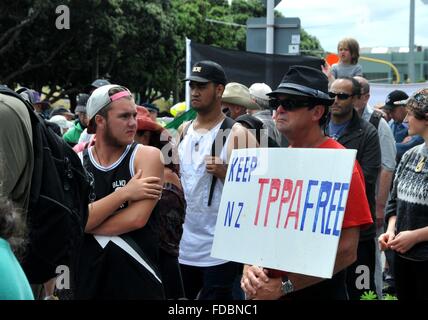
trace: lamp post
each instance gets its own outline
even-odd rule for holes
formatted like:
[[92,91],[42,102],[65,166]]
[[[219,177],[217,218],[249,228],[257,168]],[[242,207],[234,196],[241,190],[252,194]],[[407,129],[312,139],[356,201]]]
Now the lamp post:
[[275,8],[274,0],[267,0],[266,11],[266,53],[269,54],[273,54],[274,52],[274,6]]
[[[415,0],[410,0],[410,8],[409,29],[409,61],[408,59],[409,67],[409,78],[410,82],[415,82],[415,68],[414,53],[415,23]],[[428,0],[421,0],[423,4],[427,5],[428,4]]]
[[415,82],[415,71],[414,50],[414,40],[415,18],[415,0],[410,0],[410,4],[409,33],[409,65],[408,69],[409,75],[409,79],[411,83]]

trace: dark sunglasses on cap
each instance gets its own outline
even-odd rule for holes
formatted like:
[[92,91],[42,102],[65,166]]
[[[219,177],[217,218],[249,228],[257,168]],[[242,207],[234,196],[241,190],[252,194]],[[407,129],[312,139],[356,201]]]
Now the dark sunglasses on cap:
[[284,110],[291,111],[293,111],[298,109],[307,107],[311,108],[315,105],[313,101],[308,100],[292,99],[286,98],[288,99],[279,99],[275,98],[268,101],[271,109],[276,109],[280,106],[282,106]]
[[337,97],[340,100],[346,100],[350,98],[351,97],[355,96],[354,94],[340,93],[328,92],[329,96],[333,99]]

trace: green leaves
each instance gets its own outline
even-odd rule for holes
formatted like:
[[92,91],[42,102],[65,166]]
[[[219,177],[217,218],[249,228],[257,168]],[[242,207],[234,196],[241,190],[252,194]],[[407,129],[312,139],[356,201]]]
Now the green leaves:
[[[96,78],[107,77],[113,82],[125,85],[142,97],[142,101],[151,100],[162,95],[168,98],[173,95],[175,100],[182,100],[184,92],[181,80],[184,76],[185,64],[185,37],[189,38],[196,42],[231,49],[245,50],[246,42],[246,29],[238,25],[245,25],[248,17],[260,17],[265,15],[265,9],[258,0],[234,0],[230,3],[226,0],[52,0],[1,0],[0,5],[0,61],[3,62],[0,69],[0,82],[14,88],[17,83],[39,90],[47,86],[53,91],[59,91],[62,96],[75,94],[82,91]],[[67,5],[70,12],[70,30],[57,30],[54,22],[58,16],[55,12],[57,5]],[[304,33],[302,37],[302,49],[316,50],[320,48],[318,40]]]
[[365,291],[361,296],[360,300],[376,300],[378,299],[377,295],[374,291],[370,290],[371,291]]
[[361,295],[360,300],[398,300],[396,296],[395,295],[387,294],[381,299],[378,299],[378,297],[376,293],[374,291],[370,290],[371,291],[366,291]]

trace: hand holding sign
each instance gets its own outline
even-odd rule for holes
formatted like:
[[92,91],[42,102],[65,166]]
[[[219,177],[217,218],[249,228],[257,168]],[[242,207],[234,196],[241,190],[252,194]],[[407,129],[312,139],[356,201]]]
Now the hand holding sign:
[[257,266],[249,266],[244,266],[243,275],[241,279],[241,287],[245,293],[247,299],[252,299],[257,294],[257,290],[265,283],[269,281],[269,278],[266,273],[265,269]]

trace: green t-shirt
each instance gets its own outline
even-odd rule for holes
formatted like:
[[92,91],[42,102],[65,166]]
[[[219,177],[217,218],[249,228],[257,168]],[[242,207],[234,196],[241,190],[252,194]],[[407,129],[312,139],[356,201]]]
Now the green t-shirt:
[[35,300],[29,283],[23,270],[12,251],[8,242],[0,237],[0,300]]
[[78,121],[76,122],[75,122],[73,127],[71,128],[63,135],[63,139],[67,142],[75,144],[77,144],[82,133],[84,129]]

